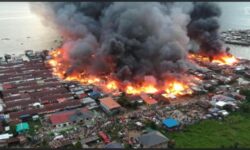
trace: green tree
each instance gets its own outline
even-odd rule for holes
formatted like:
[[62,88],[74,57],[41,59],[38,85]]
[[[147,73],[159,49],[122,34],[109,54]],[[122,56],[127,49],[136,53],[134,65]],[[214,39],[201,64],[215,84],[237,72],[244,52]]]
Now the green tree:
[[74,146],[74,148],[81,149],[82,147],[82,145],[79,140]]

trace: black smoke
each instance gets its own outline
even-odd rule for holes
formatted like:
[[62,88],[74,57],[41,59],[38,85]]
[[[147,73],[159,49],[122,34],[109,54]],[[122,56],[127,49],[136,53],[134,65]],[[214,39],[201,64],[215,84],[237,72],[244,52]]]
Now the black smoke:
[[188,26],[188,36],[199,44],[200,48],[199,50],[203,53],[204,53],[210,56],[215,55],[223,51],[222,47],[222,43],[220,39],[219,31],[220,25],[218,21],[218,17],[219,18],[221,14],[221,10],[220,9],[216,4],[207,2],[202,2],[204,3],[194,3],[194,8],[191,13],[190,15],[191,17],[191,21]]
[[119,2],[109,3],[87,2],[44,2],[42,3],[31,3],[31,9],[43,17],[44,23],[54,26],[61,34],[64,38],[64,43],[62,47],[67,55],[67,57],[61,59],[62,63],[67,63],[71,64],[67,71],[68,74],[75,72],[83,72],[97,75],[102,74],[111,75],[123,81],[143,80],[143,76],[152,75],[160,80],[171,74],[180,74],[195,66],[187,59],[187,51],[190,44],[190,38],[198,43],[203,51],[218,51],[222,48],[218,38],[217,32],[219,25],[216,18],[220,15],[220,11],[216,5],[208,3],[183,3],[135,2]]

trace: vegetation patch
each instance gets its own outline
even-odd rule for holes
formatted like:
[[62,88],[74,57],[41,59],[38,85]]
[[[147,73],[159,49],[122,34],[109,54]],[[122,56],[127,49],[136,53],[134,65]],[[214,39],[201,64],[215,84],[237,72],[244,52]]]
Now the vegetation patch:
[[241,94],[246,95],[246,100],[242,103],[238,112],[233,113],[229,116],[221,120],[205,120],[193,125],[188,126],[180,132],[168,132],[167,135],[170,138],[175,140],[175,148],[239,148],[250,148],[250,120],[250,90],[241,90]]

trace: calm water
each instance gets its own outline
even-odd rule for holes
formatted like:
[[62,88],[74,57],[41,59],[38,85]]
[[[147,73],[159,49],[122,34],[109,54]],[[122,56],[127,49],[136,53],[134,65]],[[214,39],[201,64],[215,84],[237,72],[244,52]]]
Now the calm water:
[[[56,47],[55,39],[58,39],[58,34],[52,29],[43,25],[40,21],[38,16],[35,15],[30,11],[28,2],[0,2],[0,56],[6,53],[12,54],[15,53],[23,53],[24,50],[31,49],[35,50],[50,49]],[[221,30],[234,29],[250,29],[250,2],[221,2],[217,4],[219,4],[222,9],[222,15],[220,19],[221,25]],[[250,59],[250,47],[234,46],[230,45],[232,53],[237,56]],[[1,40],[4,38],[9,38],[9,40]]]
[[[10,54],[17,53],[23,53],[24,50],[31,49],[35,50],[50,49],[55,45],[54,41],[57,37],[56,32],[49,28],[43,25],[42,24],[37,16],[31,13],[29,7],[29,2],[0,2],[0,56],[6,53]],[[3,40],[3,38],[7,38],[10,40]]]
[[[222,10],[222,15],[220,19],[221,25],[221,30],[236,29],[250,29],[250,2],[222,2],[218,3]],[[228,45],[231,49],[231,54],[232,52],[235,56],[245,58],[250,59],[250,47],[232,45]]]

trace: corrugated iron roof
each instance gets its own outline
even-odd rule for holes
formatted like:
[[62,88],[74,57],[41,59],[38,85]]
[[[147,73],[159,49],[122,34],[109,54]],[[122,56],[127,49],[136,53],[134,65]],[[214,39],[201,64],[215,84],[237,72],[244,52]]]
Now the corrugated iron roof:
[[[52,124],[54,125],[64,123],[70,121],[69,118],[70,120],[70,116],[71,116],[75,113],[76,113],[77,110],[72,110],[70,111],[66,111],[53,114],[52,113],[50,117],[49,117]],[[83,108],[79,111],[84,112],[88,111],[88,109],[84,108]]]
[[141,98],[148,104],[150,105],[155,104],[158,102],[153,98],[145,94],[141,94]]
[[110,97],[106,97],[101,99],[100,98],[100,102],[106,106],[110,109],[111,109],[122,107],[114,100],[112,100],[114,99]]

